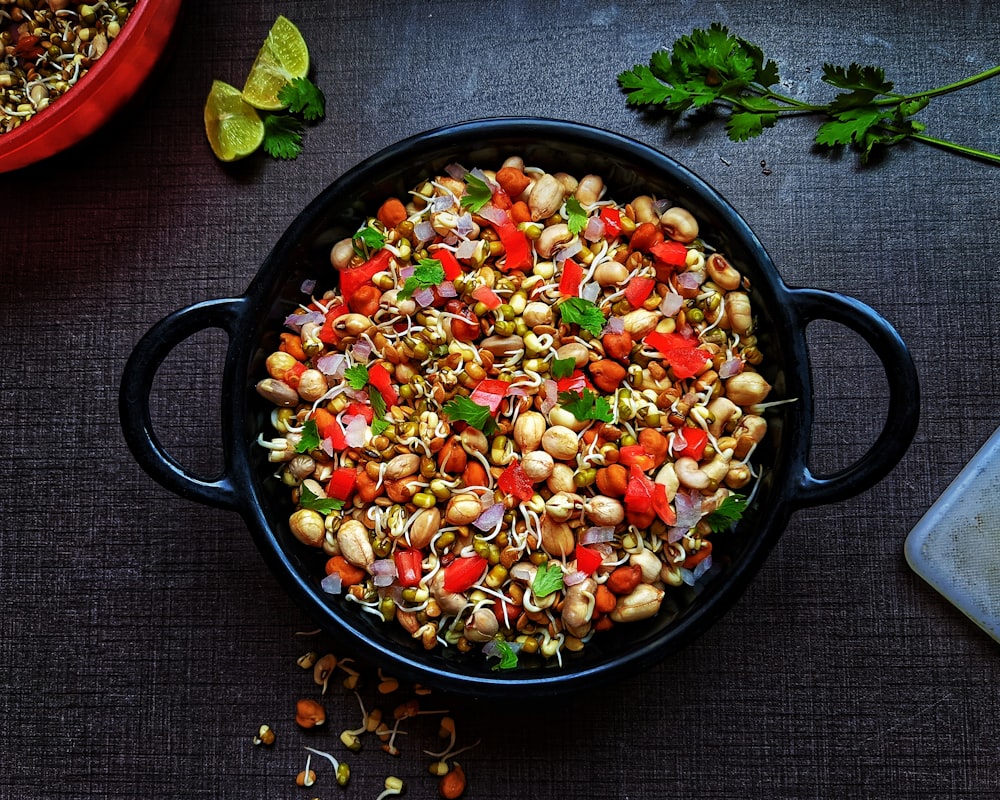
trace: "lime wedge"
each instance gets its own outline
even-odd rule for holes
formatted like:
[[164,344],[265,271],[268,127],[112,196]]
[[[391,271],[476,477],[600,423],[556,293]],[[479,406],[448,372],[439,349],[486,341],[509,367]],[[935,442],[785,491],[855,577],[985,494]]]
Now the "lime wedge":
[[206,134],[213,151],[220,160],[229,162],[242,158],[252,153],[262,144],[265,132],[263,122],[255,109],[245,102],[241,93],[237,88],[216,79],[213,83],[204,108],[204,117]]
[[278,99],[278,94],[283,87],[294,79],[306,77],[309,69],[309,54],[304,38],[296,26],[284,16],[278,16],[257,55],[243,88],[243,96],[247,103],[259,109],[272,111],[285,108],[285,104]]

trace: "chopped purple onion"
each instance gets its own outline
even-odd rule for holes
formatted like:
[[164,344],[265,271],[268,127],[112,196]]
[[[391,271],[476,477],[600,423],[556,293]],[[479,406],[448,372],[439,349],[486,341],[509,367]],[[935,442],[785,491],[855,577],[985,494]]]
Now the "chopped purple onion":
[[614,334],[619,334],[623,333],[625,329],[624,324],[624,318],[619,316],[611,316],[608,321],[602,333],[605,334],[609,333]]
[[452,298],[457,297],[457,291],[452,281],[447,280],[438,285],[437,290],[439,295],[444,298]]
[[345,436],[346,444],[350,447],[362,447],[365,443],[366,435],[368,431],[368,424],[364,417],[360,415],[344,416],[344,419],[349,420],[345,430]]
[[592,242],[598,241],[605,236],[606,226],[604,222],[600,216],[594,215],[589,218],[583,234],[587,241]]
[[304,294],[311,295],[316,287],[317,281],[314,279],[307,279],[302,282],[300,287],[300,291]]
[[683,306],[684,298],[673,292],[668,292],[661,303],[660,310],[666,317],[675,317]]
[[719,368],[718,372],[720,379],[726,379],[734,376],[742,372],[744,365],[742,360],[738,358],[732,358],[726,360]]
[[341,575],[337,571],[324,577],[321,581],[320,586],[323,591],[330,594],[341,594],[343,589]]
[[414,226],[414,234],[420,242],[427,242],[434,238],[436,234],[432,224],[428,220],[423,220]]
[[580,538],[580,544],[587,545],[614,541],[614,526],[596,526],[588,529],[584,532]]
[[490,531],[495,528],[502,518],[505,512],[506,508],[503,503],[495,503],[481,513],[473,522],[473,526],[482,531]]
[[421,288],[414,292],[413,298],[420,306],[425,308],[434,302],[434,295],[432,290],[428,288]]

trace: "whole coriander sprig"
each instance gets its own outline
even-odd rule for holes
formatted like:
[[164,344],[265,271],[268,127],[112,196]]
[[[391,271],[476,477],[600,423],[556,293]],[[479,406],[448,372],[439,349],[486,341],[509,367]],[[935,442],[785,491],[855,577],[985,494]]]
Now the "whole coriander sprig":
[[910,139],[1000,165],[1000,155],[925,134],[925,126],[914,118],[934,97],[950,93],[1000,75],[1000,65],[964,79],[929,90],[907,94],[895,93],[882,68],[853,63],[848,67],[824,64],[822,81],[841,90],[828,104],[807,103],[771,89],[780,81],[776,62],[764,58],[761,48],[731,33],[725,26],[714,22],[708,30],[697,29],[676,41],[671,49],[655,51],[647,65],[637,65],[617,76],[631,106],[659,106],[678,119],[690,110],[716,105],[730,109],[725,130],[733,141],[745,141],[774,126],[780,117],[795,115],[819,115],[827,118],[816,131],[815,143],[825,148],[849,146],[859,152],[860,162],[866,165],[874,150]]

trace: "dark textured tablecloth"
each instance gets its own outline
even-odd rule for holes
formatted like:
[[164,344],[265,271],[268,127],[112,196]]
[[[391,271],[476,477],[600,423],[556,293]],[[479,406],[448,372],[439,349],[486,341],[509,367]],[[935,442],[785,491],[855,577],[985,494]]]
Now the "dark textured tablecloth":
[[[632,136],[674,156],[721,190],[763,240],[787,283],[849,294],[878,310],[897,328],[914,354],[923,388],[921,424],[910,451],[887,479],[851,500],[798,511],[749,590],[715,626],[688,648],[629,680],[568,701],[527,701],[502,711],[438,693],[420,699],[424,710],[450,712],[462,752],[470,798],[991,798],[1000,796],[997,645],[910,570],[903,557],[904,537],[998,425],[1000,169],[919,144],[902,146],[864,170],[852,154],[824,155],[811,148],[815,119],[787,120],[746,144],[728,142],[720,123],[676,131],[627,107],[614,76],[695,27],[722,21],[778,61],[785,92],[826,98],[822,62],[882,64],[904,92],[958,80],[1000,61],[998,4],[731,2],[242,2],[188,2],[169,58],[128,111],[84,145],[31,169],[0,177],[0,360],[4,429],[0,442],[0,798],[376,798],[389,774],[404,779],[409,797],[437,796],[426,750],[439,750],[438,713],[405,722],[394,758],[369,737],[361,753],[345,751],[337,735],[362,719],[357,698],[334,680],[324,698],[331,722],[309,737],[292,723],[295,700],[319,691],[295,660],[308,650],[337,651],[278,588],[238,516],[180,499],[149,479],[127,452],[118,422],[117,391],[123,365],[137,339],[165,313],[202,300],[240,295],[289,222],[329,181],[385,145],[440,124],[491,115],[539,115],[581,121]],[[280,12],[299,24],[311,48],[314,76],[330,100],[328,118],[306,134],[304,154],[290,163],[255,157],[229,169],[214,160],[203,135],[202,108],[213,77],[240,84],[266,31]],[[849,464],[867,449],[884,422],[886,379],[859,337],[829,322],[808,329],[817,399],[812,462],[821,473]],[[158,432],[177,459],[206,475],[221,466],[217,405],[225,336],[213,330],[176,348],[159,372],[153,403]],[[931,133],[981,148],[998,149],[999,80],[935,100],[921,116]],[[348,788],[336,787],[326,760],[313,756],[320,781],[309,789],[294,786],[309,745],[345,758],[353,770]],[[360,699],[390,713],[413,689],[380,696],[369,672]],[[250,742],[262,722],[279,733],[271,749]]]

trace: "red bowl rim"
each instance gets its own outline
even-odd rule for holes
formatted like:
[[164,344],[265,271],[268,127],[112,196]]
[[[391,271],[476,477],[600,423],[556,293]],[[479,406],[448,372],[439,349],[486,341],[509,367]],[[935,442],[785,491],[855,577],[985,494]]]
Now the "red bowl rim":
[[12,131],[0,135],[0,173],[15,170],[52,156],[85,138],[102,126],[136,94],[166,48],[183,0],[138,0],[129,19],[111,45],[107,54],[96,62],[79,82],[49,107]]

